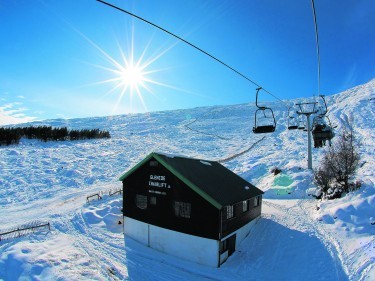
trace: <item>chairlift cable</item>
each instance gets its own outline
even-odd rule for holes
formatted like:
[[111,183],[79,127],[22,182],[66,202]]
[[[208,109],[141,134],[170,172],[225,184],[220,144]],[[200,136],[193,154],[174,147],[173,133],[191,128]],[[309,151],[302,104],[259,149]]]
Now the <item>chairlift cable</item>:
[[[195,45],[191,43],[179,36],[153,23],[147,20],[128,11],[109,3],[102,0],[97,0],[97,1],[102,3],[115,9],[125,13],[155,27],[164,32],[182,41],[187,44],[218,62],[223,65],[250,82],[256,86],[261,87],[260,85],[248,77],[232,67],[225,63],[219,59],[212,55]],[[282,100],[267,90],[262,87],[263,90],[270,95],[276,99],[280,101],[285,105],[287,104]]]
[[[313,13],[315,30],[316,44],[317,59],[318,69],[318,96],[320,96],[320,51],[319,44],[318,29],[318,25],[316,15],[314,0],[311,0],[312,5],[312,9]],[[314,95],[315,97],[315,94]]]

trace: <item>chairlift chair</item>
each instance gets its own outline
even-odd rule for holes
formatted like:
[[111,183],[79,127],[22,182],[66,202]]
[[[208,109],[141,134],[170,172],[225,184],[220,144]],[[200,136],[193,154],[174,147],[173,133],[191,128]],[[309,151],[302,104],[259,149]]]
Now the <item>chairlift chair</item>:
[[305,130],[306,126],[305,127],[305,123],[302,119],[302,117],[300,114],[298,122],[298,129],[301,130]]
[[298,129],[306,131],[308,131],[308,128],[306,128],[306,123],[301,119],[303,114],[304,115],[306,115],[308,119],[310,115],[317,112],[315,109],[316,103],[317,102],[303,102],[305,103],[300,103],[296,104],[299,108],[301,110],[297,111],[297,113],[299,116],[299,122]]
[[[293,118],[292,116],[288,118],[288,128],[289,130],[293,130],[298,129],[298,126],[296,122],[294,116]],[[291,120],[293,121],[290,121]]]
[[321,97],[323,101],[324,107],[325,108],[321,107],[321,111],[322,110],[319,115],[324,116],[327,114],[328,110],[327,105],[325,100],[324,95],[319,95],[319,97]]
[[[324,105],[325,108],[322,108],[322,112],[318,115],[314,117],[313,122],[313,128],[312,133],[314,141],[314,146],[317,147],[321,147],[326,143],[324,142],[329,141],[330,146],[331,144],[331,139],[335,136],[332,125],[329,118],[326,115],[328,111],[328,110],[325,99],[323,95],[320,95],[323,101]],[[326,121],[324,120],[328,120],[328,124]]]
[[[331,140],[335,135],[331,125],[328,117],[323,115],[319,115],[315,117],[314,116],[313,124],[313,128],[312,133],[314,141],[314,146],[317,147],[322,147],[325,143],[326,141],[330,141],[328,142],[331,143]],[[329,122],[329,126],[325,120],[326,118]]]
[[[256,99],[256,105],[258,108],[255,112],[255,123],[253,128],[253,132],[256,133],[270,133],[275,131],[276,127],[276,120],[273,113],[272,109],[267,107],[261,106],[258,105],[258,94],[260,89],[263,89],[261,88],[257,88]],[[257,125],[257,122],[260,116],[259,113],[262,112],[264,117],[260,119],[266,120],[271,119],[272,121],[271,122],[267,122],[267,124],[263,124],[259,125],[259,121]],[[266,112],[271,113],[272,117],[267,117]]]
[[288,109],[288,130],[293,130],[298,129],[298,127],[296,119],[295,120],[294,116],[290,116],[290,106]]

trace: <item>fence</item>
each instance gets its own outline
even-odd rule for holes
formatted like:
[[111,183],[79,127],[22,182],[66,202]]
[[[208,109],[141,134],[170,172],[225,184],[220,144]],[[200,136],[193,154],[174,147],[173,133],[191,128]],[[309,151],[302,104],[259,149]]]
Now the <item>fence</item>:
[[97,199],[98,200],[102,199],[102,195],[101,197],[99,193],[95,193],[97,194],[94,194],[87,196],[87,203],[91,202],[90,201],[89,199],[95,197],[96,195]]
[[118,194],[122,194],[122,189],[117,189],[119,190],[114,190],[116,191],[109,190],[109,196],[112,196]]
[[228,157],[223,159],[218,160],[219,163],[222,163],[230,161],[250,151],[251,149],[265,138],[265,136],[262,137],[262,138],[258,140],[254,143],[247,149],[243,151]]
[[[90,203],[90,199],[96,197],[97,200],[99,200],[103,198],[104,193],[105,192],[101,191],[100,192],[90,195],[86,197],[87,201],[87,203]],[[112,189],[108,191],[108,195],[111,196],[118,194],[122,194],[122,189],[112,190]]]
[[18,226],[12,229],[8,230],[4,232],[0,232],[0,241],[2,241],[8,239],[12,239],[23,236],[44,228],[45,230],[47,227],[49,232],[50,230],[50,224],[49,222],[45,223],[41,222],[32,222],[27,224]]

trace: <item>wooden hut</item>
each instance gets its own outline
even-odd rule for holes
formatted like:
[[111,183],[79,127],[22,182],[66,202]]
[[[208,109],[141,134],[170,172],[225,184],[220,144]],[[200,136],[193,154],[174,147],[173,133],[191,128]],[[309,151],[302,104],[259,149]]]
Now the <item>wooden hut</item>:
[[218,267],[233,253],[240,243],[249,233],[252,226],[261,215],[262,197],[263,192],[216,161],[202,160],[156,153],[151,153],[143,160],[120,177],[123,184],[123,200],[124,234],[150,247],[172,255],[206,265]]

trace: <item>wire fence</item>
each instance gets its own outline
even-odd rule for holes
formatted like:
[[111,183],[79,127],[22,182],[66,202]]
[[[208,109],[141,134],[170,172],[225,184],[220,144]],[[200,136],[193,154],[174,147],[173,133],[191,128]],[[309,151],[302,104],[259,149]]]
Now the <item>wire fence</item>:
[[118,189],[110,189],[109,191],[103,192],[105,191],[100,191],[94,194],[93,194],[86,196],[86,202],[89,203],[93,201],[94,200],[99,200],[103,199],[104,194],[105,195],[112,196],[119,194],[120,196],[122,193],[122,188]]
[[86,199],[87,203],[90,203],[90,199],[92,198],[96,199],[95,198],[98,200],[102,199],[102,196],[98,193],[94,193],[96,194],[89,195],[86,197],[87,201]]
[[50,231],[51,227],[49,222],[44,222],[34,221],[29,223],[17,226],[7,230],[0,231],[0,241],[17,238],[23,236],[33,233],[37,231],[41,231],[46,230]]

